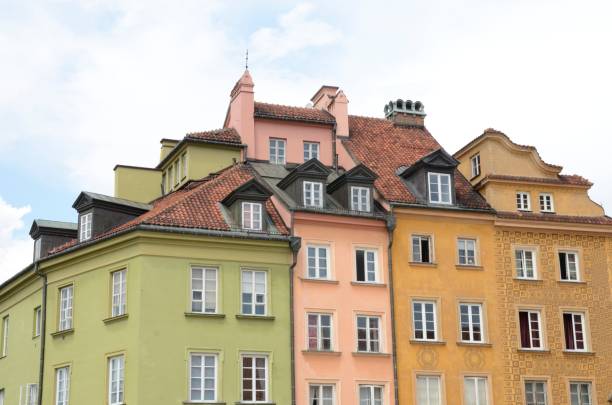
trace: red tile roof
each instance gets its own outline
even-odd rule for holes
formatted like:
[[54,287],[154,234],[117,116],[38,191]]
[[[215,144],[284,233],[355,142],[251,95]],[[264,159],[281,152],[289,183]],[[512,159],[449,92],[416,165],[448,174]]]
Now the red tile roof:
[[556,185],[568,185],[590,187],[594,184],[580,175],[560,175],[556,178],[544,178],[517,176],[490,174],[481,180],[476,186],[489,180],[501,180],[521,182],[526,182]]
[[[226,169],[201,180],[192,182],[183,188],[154,201],[152,209],[136,218],[109,231],[95,236],[94,240],[101,239],[135,227],[142,224],[184,228],[229,231],[233,230],[225,220],[219,203],[237,188],[254,178],[254,170],[246,164],[242,163]],[[281,236],[289,233],[278,212],[273,205],[270,199],[265,202],[267,212]],[[50,253],[57,253],[77,244],[76,239],[54,249]]]
[[306,107],[298,107],[281,105],[258,102],[255,102],[255,107],[254,116],[258,118],[267,118],[309,122],[334,125],[336,119],[327,111]]
[[185,139],[190,139],[234,144],[240,145],[242,142],[241,138],[237,131],[233,128],[223,128],[219,129],[201,132],[195,132],[186,134]]
[[503,219],[515,219],[550,222],[571,223],[589,224],[598,225],[608,225],[612,226],[612,218],[605,216],[575,216],[552,214],[533,213],[525,212],[519,212],[497,211],[497,217]]
[[[391,121],[384,119],[355,116],[349,116],[349,128],[350,138],[343,142],[352,156],[372,170],[380,177],[374,182],[377,189],[388,201],[406,203],[417,203],[416,199],[396,173],[397,169],[403,166],[410,166],[425,156],[441,147],[428,130],[422,127],[409,127],[397,126]],[[482,196],[477,192],[473,188],[460,172],[455,170],[455,186],[458,205],[465,208],[480,209],[486,209],[490,208]]]

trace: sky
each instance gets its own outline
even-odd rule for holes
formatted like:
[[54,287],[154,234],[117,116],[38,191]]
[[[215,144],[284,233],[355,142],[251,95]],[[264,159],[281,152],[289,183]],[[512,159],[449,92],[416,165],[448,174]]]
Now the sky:
[[396,98],[419,100],[425,104],[426,126],[450,154],[490,127],[503,131],[519,144],[535,145],[545,161],[565,167],[563,173],[581,175],[594,182],[590,198],[612,211],[612,171],[608,161],[612,144],[612,51],[611,1],[520,0],[426,1],[204,1],[109,0],[43,1],[0,0],[0,184],[0,282],[23,268],[32,260],[32,242],[27,233],[34,218],[76,221],[76,212],[71,207],[81,189],[113,195],[114,164],[153,166],[158,162],[160,138],[181,138],[185,133],[222,127],[230,91],[244,69],[244,50],[249,49],[249,69],[255,82],[255,98],[259,101],[304,106],[322,84],[341,86],[348,98],[350,114],[382,117],[384,104]]

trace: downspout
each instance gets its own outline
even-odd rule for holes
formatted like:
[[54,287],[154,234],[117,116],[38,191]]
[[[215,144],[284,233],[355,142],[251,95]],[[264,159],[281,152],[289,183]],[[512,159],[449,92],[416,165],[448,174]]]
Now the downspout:
[[337,136],[336,132],[337,128],[337,123],[334,123],[332,131],[332,165],[334,170],[337,171],[338,169],[338,163],[337,148],[336,144],[337,140]]
[[291,237],[290,245],[292,250],[293,261],[290,267],[290,339],[291,361],[291,404],[296,405],[296,384],[295,361],[295,342],[294,319],[294,269],[297,264],[297,257],[301,244],[301,239],[298,237]]
[[39,271],[39,263],[35,262],[35,273],[43,280],[42,292],[41,315],[40,347],[39,370],[38,393],[37,404],[42,405],[43,393],[43,380],[44,376],[45,354],[46,332],[47,292],[48,283],[47,282],[47,275]]
[[394,386],[394,391],[395,405],[399,405],[399,394],[398,379],[397,358],[396,334],[395,319],[394,296],[393,274],[392,267],[392,258],[393,234],[396,224],[396,220],[393,214],[393,206],[391,206],[389,215],[387,219],[387,228],[389,241],[388,246],[388,273],[390,297],[391,324],[392,334],[392,354],[393,364]]

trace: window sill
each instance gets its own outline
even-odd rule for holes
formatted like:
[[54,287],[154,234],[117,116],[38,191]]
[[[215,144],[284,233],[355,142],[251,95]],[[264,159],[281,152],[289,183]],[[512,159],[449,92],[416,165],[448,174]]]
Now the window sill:
[[112,317],[107,318],[102,320],[104,322],[102,323],[108,324],[116,322],[128,318],[128,313]]
[[355,356],[376,357],[390,357],[391,355],[390,353],[376,352],[365,352],[355,351],[357,352],[352,352],[352,355]]
[[411,266],[420,267],[424,267],[437,268],[437,263],[429,262],[418,262],[410,261],[409,264]]
[[204,318],[215,318],[219,319],[221,318],[225,318],[226,315],[222,313],[206,313],[190,312],[186,312],[184,313],[185,317]]
[[516,350],[520,353],[525,353],[544,354],[550,354],[550,350],[548,349],[533,349],[523,348],[519,348]]
[[248,402],[239,401],[235,402],[235,405],[254,405],[252,404],[261,405],[276,405],[276,403],[274,402]]
[[331,284],[339,284],[339,282],[338,280],[326,279],[319,279],[313,278],[299,277],[300,280],[304,282],[316,283]]
[[1,357],[0,355],[0,360],[1,360],[7,357],[7,355],[2,355]]
[[446,341],[438,340],[423,340],[415,339],[411,339],[408,341],[412,344],[416,344],[433,345],[446,345],[447,342]]
[[238,314],[234,316],[238,319],[247,319],[260,320],[264,320],[271,321],[275,319],[275,316],[257,315],[250,315]]
[[219,402],[201,401],[183,401],[182,403],[186,405],[207,404],[205,405],[226,405],[226,402]]
[[557,280],[557,282],[561,285],[569,285],[573,284],[578,285],[586,285],[587,283],[586,281],[576,280]]
[[484,267],[480,265],[459,264],[458,264],[457,263],[455,267],[459,270],[476,270],[480,271],[484,270]]
[[564,354],[573,355],[594,356],[596,352],[588,351],[570,350],[566,350],[568,349],[564,350],[563,351]]
[[55,338],[58,337],[62,337],[73,334],[74,333],[74,329],[72,328],[64,330],[61,331],[58,331],[51,333],[51,336]]
[[351,281],[351,285],[358,286],[366,286],[377,287],[381,287],[385,288],[387,286],[385,283],[371,282],[365,282],[355,281]]
[[40,333],[39,335],[32,336],[32,340],[38,339],[40,337]]
[[324,350],[309,350],[307,349],[302,351],[303,354],[323,355],[330,356],[340,356],[342,353],[338,351]]
[[457,346],[474,347],[491,347],[493,346],[492,343],[482,342],[472,342],[458,341],[456,342]]
[[531,278],[525,278],[517,277],[513,277],[513,280],[520,282],[524,282],[531,283],[535,282],[536,283],[543,283],[543,279]]

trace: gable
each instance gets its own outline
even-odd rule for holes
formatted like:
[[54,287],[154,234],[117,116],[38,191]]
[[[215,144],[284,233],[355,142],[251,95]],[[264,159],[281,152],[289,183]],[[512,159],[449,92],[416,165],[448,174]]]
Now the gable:
[[272,194],[267,188],[255,179],[253,178],[232,192],[226,197],[221,201],[223,205],[228,206],[232,205],[235,201],[241,199],[245,200],[260,201],[264,201],[268,199]]
[[294,168],[287,176],[280,180],[277,186],[282,189],[286,189],[299,178],[315,179],[323,181],[328,177],[331,171],[317,159],[314,158]]

